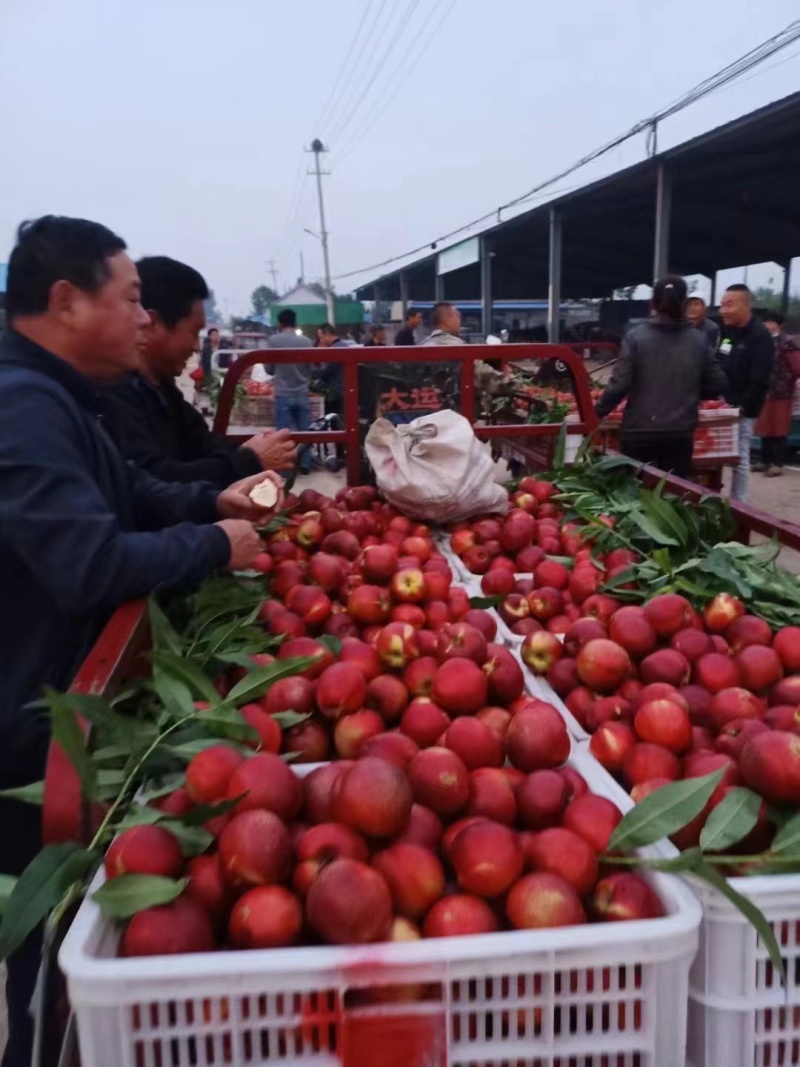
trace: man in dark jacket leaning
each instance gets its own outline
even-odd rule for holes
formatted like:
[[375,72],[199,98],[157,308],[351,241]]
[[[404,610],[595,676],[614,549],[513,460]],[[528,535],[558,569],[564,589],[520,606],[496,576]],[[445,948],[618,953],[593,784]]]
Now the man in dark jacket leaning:
[[162,256],[143,258],[136,263],[141,284],[141,303],[149,315],[139,369],[103,390],[109,432],[123,455],[161,480],[184,482],[206,480],[223,489],[234,481],[267,470],[288,470],[294,462],[295,450],[289,431],[262,432],[249,439],[240,447],[211,431],[202,415],[184,398],[174,379],[182,374],[205,324],[204,302],[210,292],[202,276],[190,266]]
[[627,399],[621,427],[621,448],[624,454],[682,477],[690,477],[694,434],[698,421],[699,402],[705,398],[711,399],[722,395],[727,387],[726,378],[705,339],[685,318],[687,288],[683,277],[668,275],[655,283],[652,300],[652,318],[626,333],[612,377],[596,406],[597,416],[606,417],[623,399]]
[[[210,484],[169,485],[125,462],[103,428],[94,384],[123,374],[136,364],[138,342],[147,317],[141,305],[138,274],[120,238],[95,222],[49,216],[21,226],[8,268],[6,301],[10,328],[0,341],[0,743],[0,791],[42,779],[50,737],[49,716],[28,706],[48,687],[66,688],[99,632],[119,603],[163,589],[191,587],[219,568],[245,568],[263,547],[251,523],[266,516],[248,497],[253,485],[275,475],[264,474],[240,481],[222,493]],[[33,937],[8,960],[9,1037],[2,1067],[28,1067],[31,1061],[31,1024],[28,1011],[38,967],[38,947]],[[41,846],[39,809],[0,798],[0,872],[18,876]]]
[[731,498],[746,503],[749,491],[751,439],[755,423],[766,400],[774,358],[774,345],[771,335],[764,325],[756,320],[752,311],[752,294],[745,284],[734,284],[726,289],[720,305],[721,329],[717,353],[730,385],[724,395],[729,402],[740,409],[739,438],[739,464],[733,471]]

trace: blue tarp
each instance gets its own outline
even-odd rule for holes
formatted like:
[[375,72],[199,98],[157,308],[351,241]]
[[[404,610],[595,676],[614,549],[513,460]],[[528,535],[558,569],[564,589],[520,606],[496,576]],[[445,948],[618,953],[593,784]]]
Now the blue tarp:
[[8,270],[7,264],[0,263],[0,293],[5,293],[6,289],[7,272]]

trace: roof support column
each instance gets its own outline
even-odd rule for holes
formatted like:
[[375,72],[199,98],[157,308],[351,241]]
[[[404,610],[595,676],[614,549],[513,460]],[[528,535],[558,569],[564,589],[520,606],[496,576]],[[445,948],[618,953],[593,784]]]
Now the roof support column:
[[381,323],[381,289],[378,283],[375,283],[373,287],[374,293],[374,302],[373,323]]
[[488,238],[481,236],[480,241],[481,300],[482,304],[482,332],[486,338],[492,331],[493,304],[492,281],[492,261],[494,254],[491,250],[491,244]]
[[550,343],[558,343],[560,339],[560,314],[561,292],[562,254],[562,222],[560,213],[553,207],[550,211],[549,226],[549,271],[547,324]]
[[717,285],[717,272],[715,271],[711,277],[711,284],[710,297],[708,306],[712,308],[716,305]]
[[434,300],[438,303],[445,300],[444,276],[438,273],[438,267],[437,265],[435,279]]
[[784,276],[781,303],[781,310],[784,315],[788,312],[790,297],[791,276],[792,268],[792,261],[790,258],[786,263],[784,269]]
[[406,271],[401,271],[399,276],[400,292],[400,298],[402,309],[402,318],[405,319],[409,304],[409,290],[408,277]]
[[654,261],[653,273],[655,281],[669,271],[669,242],[671,222],[672,192],[672,183],[671,174],[664,163],[659,163],[657,170],[655,220]]

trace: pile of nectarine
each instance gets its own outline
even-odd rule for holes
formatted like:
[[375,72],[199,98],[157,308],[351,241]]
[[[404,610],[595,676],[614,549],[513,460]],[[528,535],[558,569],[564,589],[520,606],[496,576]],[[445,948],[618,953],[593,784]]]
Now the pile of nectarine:
[[[696,844],[708,813],[735,785],[747,785],[772,805],[797,807],[800,798],[800,627],[786,627],[774,633],[763,619],[747,614],[743,602],[727,594],[718,594],[700,614],[679,594],[662,594],[639,606],[617,606],[607,618],[581,619],[568,629],[562,642],[545,633],[530,634],[522,644],[522,656],[531,669],[543,674],[581,725],[592,734],[590,751],[608,771],[620,778],[637,800],[670,780],[704,775],[725,767],[725,776],[703,815],[677,837],[680,845]],[[747,851],[768,846],[775,829],[765,810],[754,835],[743,844]]]
[[508,719],[455,718],[438,745],[421,749],[405,734],[394,730],[365,745],[360,758],[321,765],[301,779],[274,753],[246,756],[223,743],[204,750],[189,763],[179,802],[182,811],[229,801],[236,804],[206,824],[214,839],[208,852],[185,861],[176,838],[162,825],[142,825],[123,831],[110,846],[105,863],[107,879],[135,873],[187,879],[186,887],[173,903],[141,910],[126,923],[119,950],[126,956],[205,951],[223,947],[266,948],[318,942],[344,944],[463,935],[657,917],[664,914],[659,899],[644,878],[601,861],[621,814],[612,802],[591,792],[582,776],[565,762],[570,746],[562,720],[550,706],[529,698],[518,701]]

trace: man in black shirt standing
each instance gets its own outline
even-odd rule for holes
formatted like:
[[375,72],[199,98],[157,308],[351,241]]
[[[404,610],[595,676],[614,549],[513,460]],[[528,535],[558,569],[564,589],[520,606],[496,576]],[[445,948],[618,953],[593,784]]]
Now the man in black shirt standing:
[[725,291],[720,305],[721,329],[717,355],[729,382],[729,388],[724,397],[740,410],[739,441],[740,462],[733,472],[731,498],[742,502],[748,501],[751,439],[755,422],[766,399],[773,364],[774,348],[772,338],[765,326],[756,320],[752,311],[752,294],[745,284],[733,284]]
[[209,291],[203,278],[195,269],[167,257],[147,257],[136,263],[142,288],[141,301],[150,318],[141,352],[140,369],[103,390],[108,428],[123,455],[161,480],[176,482],[207,481],[222,489],[236,480],[267,470],[285,470],[292,466],[296,452],[289,431],[259,433],[239,447],[209,429],[204,418],[183,396],[175,381],[182,373],[205,324],[204,302]]
[[407,310],[405,318],[405,324],[398,332],[395,337],[394,342],[394,346],[412,346],[416,344],[415,335],[414,331],[421,325],[422,319],[422,313],[418,310],[411,308]]

